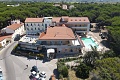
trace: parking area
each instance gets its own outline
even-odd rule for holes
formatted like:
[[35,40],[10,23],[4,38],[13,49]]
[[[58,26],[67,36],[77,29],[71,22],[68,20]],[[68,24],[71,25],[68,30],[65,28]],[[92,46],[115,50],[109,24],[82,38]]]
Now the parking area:
[[[39,71],[40,72],[44,72],[42,71],[46,72],[46,76],[45,80],[49,80],[51,75],[54,73],[56,76],[57,74],[57,64],[56,66],[57,59],[54,59],[48,62],[43,62],[42,60],[28,59],[24,57],[19,57],[12,55],[12,57],[14,60],[14,65],[16,76],[16,80],[30,80],[29,77],[31,74],[31,70],[33,66],[37,66]],[[25,66],[28,65],[28,67]],[[20,61],[17,61],[18,60]]]

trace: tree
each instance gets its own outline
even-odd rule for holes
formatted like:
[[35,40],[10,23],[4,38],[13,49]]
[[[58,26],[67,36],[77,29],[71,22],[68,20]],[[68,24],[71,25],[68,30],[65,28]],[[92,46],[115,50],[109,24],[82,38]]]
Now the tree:
[[94,70],[94,74],[96,74],[99,79],[97,80],[120,80],[120,58],[114,57],[116,58],[106,58],[101,60],[97,60],[95,64],[96,66],[96,70]]
[[77,67],[76,72],[76,76],[80,78],[85,79],[89,77],[89,70],[90,70],[88,66],[87,66],[83,63],[82,63]]
[[94,64],[96,60],[100,58],[99,52],[97,51],[97,47],[95,47],[91,46],[92,51],[88,51],[84,56],[83,59],[83,63],[84,63],[89,66],[92,67],[94,67]]
[[102,55],[103,58],[115,57],[116,55],[113,50],[110,50],[108,51],[103,54]]

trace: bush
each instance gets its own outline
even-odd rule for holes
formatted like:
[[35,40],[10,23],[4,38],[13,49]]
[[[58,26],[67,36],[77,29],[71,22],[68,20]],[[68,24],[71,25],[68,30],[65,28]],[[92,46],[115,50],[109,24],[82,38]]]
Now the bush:
[[58,62],[57,65],[58,71],[63,77],[67,77],[68,75],[68,70],[67,66],[64,65],[66,64]]
[[65,66],[63,66],[61,73],[63,76],[64,77],[68,77],[68,68]]
[[66,65],[68,69],[70,69],[70,65],[66,64],[68,65]]

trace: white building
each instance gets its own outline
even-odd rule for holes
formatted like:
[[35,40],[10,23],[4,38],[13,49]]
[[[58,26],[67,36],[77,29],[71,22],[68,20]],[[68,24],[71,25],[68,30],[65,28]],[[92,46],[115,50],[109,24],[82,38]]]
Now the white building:
[[25,28],[27,37],[28,36],[39,36],[39,33],[45,30],[45,28],[43,22],[43,18],[26,18],[25,23]]
[[6,39],[5,38],[1,39],[3,38],[0,38],[0,47],[7,45],[6,44]]
[[68,8],[69,7],[65,4],[63,4],[62,7],[62,9],[67,10]]
[[13,20],[12,19],[11,24],[20,24],[21,23],[20,20]]
[[60,17],[53,17],[52,19],[52,23],[58,26],[61,26],[63,24],[68,27],[71,28],[72,28],[73,31],[77,33],[86,33],[86,35],[89,31],[90,27],[90,22],[88,18],[89,17],[73,17],[64,16]]
[[33,35],[31,36],[36,35],[38,36],[40,34],[37,34],[43,32],[48,28],[46,27],[53,26],[62,26],[62,24],[66,24],[64,25],[70,28],[72,28],[73,31],[77,33],[83,33],[87,34],[89,32],[90,26],[90,22],[88,18],[89,17],[73,17],[63,16],[61,17],[50,17],[36,18],[26,18],[25,22],[26,34],[27,35]]
[[24,34],[25,32],[24,28],[24,24],[15,24],[17,23],[10,25],[2,29],[1,32],[3,35],[10,34],[12,34],[12,38],[13,40],[18,36],[20,36]]
[[8,36],[0,36],[0,47],[2,47],[6,45],[7,41],[10,41],[11,35],[6,35]]
[[44,17],[44,26],[46,30],[47,28],[47,27],[51,26],[52,22],[52,17]]

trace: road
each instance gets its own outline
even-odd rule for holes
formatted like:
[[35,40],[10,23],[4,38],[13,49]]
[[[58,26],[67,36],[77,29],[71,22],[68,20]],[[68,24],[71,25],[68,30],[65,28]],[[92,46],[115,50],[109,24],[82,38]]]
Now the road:
[[[4,65],[2,65],[6,68],[3,70],[7,72],[2,75],[7,75],[4,77],[6,77],[6,80],[16,80],[15,76],[15,72],[13,62],[11,58],[11,52],[13,48],[17,43],[18,42],[13,42],[8,45],[2,50],[1,49],[0,55],[0,59],[3,61]],[[5,79],[5,78],[4,78],[4,79]]]
[[[36,60],[34,59],[30,59],[29,61],[26,57],[14,56],[16,55],[11,55],[11,52],[14,47],[18,42],[13,42],[11,43],[5,47],[5,48],[0,51],[0,66],[2,67],[3,71],[3,76],[4,80],[29,80],[30,72],[30,71],[32,67],[32,66],[36,65]],[[56,73],[56,69],[57,67],[56,65],[57,59],[53,60],[49,61],[51,62],[45,62],[44,64],[42,60],[37,60],[37,65],[37,66],[40,71],[40,72],[45,71],[47,75],[47,76],[46,80],[49,80],[50,76],[54,73]],[[28,67],[26,70],[26,65],[28,65]]]

